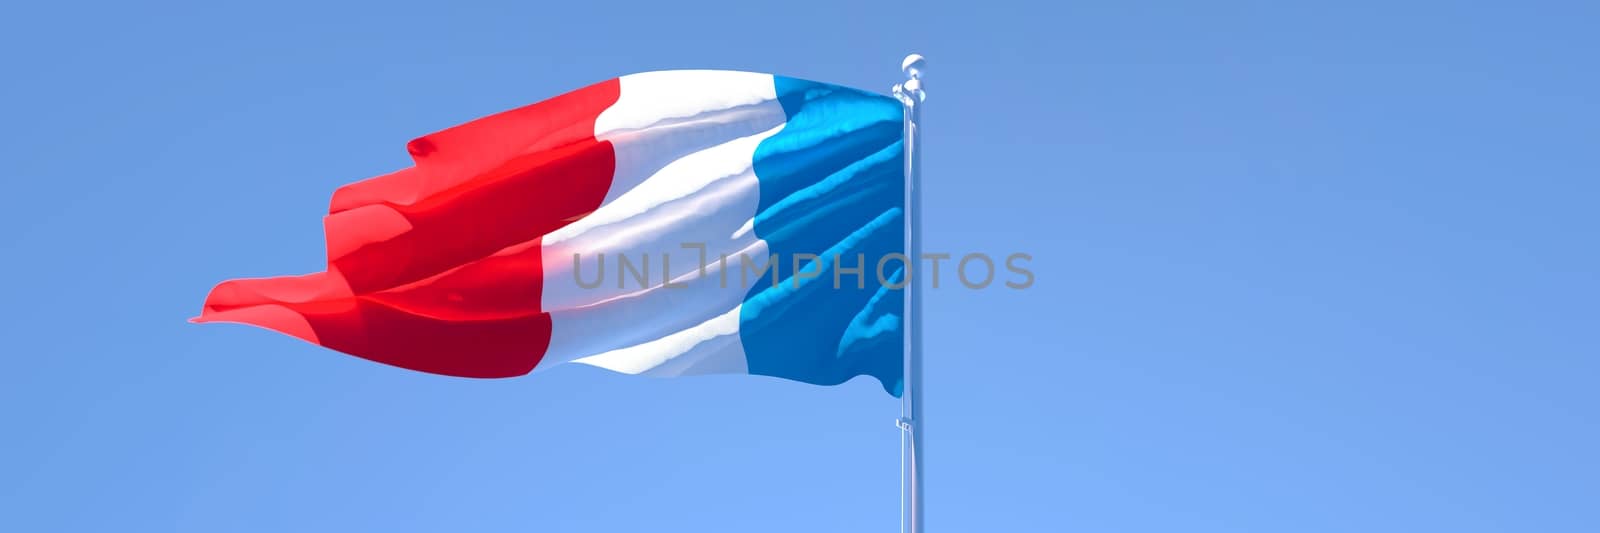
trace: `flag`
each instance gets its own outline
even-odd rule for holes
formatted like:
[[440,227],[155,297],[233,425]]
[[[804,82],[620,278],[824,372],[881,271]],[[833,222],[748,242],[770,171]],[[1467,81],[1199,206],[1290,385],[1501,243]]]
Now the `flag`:
[[862,374],[874,377],[894,396],[902,390],[904,251],[904,165],[901,103],[889,97],[833,85],[765,74],[728,71],[660,71],[623,76],[415,139],[407,145],[414,166],[337,189],[324,221],[327,269],[307,275],[225,281],[212,289],[196,322],[233,322],[263,327],[361,358],[428,373],[481,378],[512,377],[571,361],[631,374],[667,376],[745,372],[831,386]]

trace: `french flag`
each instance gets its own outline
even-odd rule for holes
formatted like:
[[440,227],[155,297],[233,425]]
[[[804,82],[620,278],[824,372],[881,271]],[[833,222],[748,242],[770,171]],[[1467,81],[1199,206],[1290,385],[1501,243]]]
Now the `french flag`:
[[263,327],[369,360],[429,373],[480,378],[510,377],[573,361],[629,374],[666,376],[746,372],[832,386],[862,374],[874,377],[893,395],[901,395],[904,303],[900,290],[906,280],[902,106],[893,98],[838,86],[766,74],[729,71],[662,71],[623,76],[422,137],[407,144],[415,166],[337,189],[325,220],[327,270],[308,275],[223,281],[211,291],[196,322],[233,322]]

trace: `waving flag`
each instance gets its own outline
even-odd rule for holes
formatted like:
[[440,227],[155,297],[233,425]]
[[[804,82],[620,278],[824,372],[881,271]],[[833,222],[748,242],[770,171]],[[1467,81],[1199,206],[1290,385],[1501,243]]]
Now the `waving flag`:
[[407,145],[415,166],[338,189],[325,220],[327,271],[300,276],[226,281],[212,290],[196,322],[235,322],[263,327],[366,359],[426,372],[467,377],[510,377],[570,361],[626,373],[668,376],[716,373],[760,374],[819,384],[838,384],[858,375],[875,376],[892,395],[901,393],[904,266],[904,239],[902,107],[897,100],[848,88],[764,74],[724,71],[661,71],[625,76],[416,139]]

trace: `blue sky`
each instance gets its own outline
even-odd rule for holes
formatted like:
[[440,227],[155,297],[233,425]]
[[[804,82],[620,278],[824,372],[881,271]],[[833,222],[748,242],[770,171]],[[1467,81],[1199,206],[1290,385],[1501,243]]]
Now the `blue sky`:
[[0,277],[10,283],[0,322],[6,345],[0,381],[0,531],[892,531],[898,524],[897,403],[865,377],[831,389],[750,376],[652,380],[574,366],[513,380],[475,381],[425,375],[361,361],[248,327],[185,324],[220,279],[321,269],[320,215],[335,186],[408,165],[404,142],[424,133],[621,74],[674,67],[757,70],[887,91],[906,52],[928,55],[926,243],[929,251],[1031,253],[1037,282],[1030,290],[941,288],[927,296],[929,519],[934,531],[1542,531],[1592,531],[1600,519],[1600,386],[1600,208],[1600,84],[1594,2],[1356,2],[1294,7],[1275,2],[940,3],[912,8],[843,2],[563,5],[419,3],[23,4],[0,16],[0,176],[4,177]]

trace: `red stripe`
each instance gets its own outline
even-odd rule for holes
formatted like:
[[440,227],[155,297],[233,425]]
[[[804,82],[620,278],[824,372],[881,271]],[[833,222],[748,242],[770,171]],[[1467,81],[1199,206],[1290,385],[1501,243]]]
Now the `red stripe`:
[[615,165],[612,146],[593,137],[595,117],[618,100],[619,82],[610,80],[532,105],[488,117],[414,140],[409,145],[416,167],[349,185],[335,193],[326,222],[329,272],[296,277],[226,281],[211,292],[198,322],[227,321],[261,326],[360,357],[421,371],[471,377],[504,377],[525,374],[536,366],[549,343],[550,317],[539,308],[542,286],[539,238],[597,209],[608,191]]

